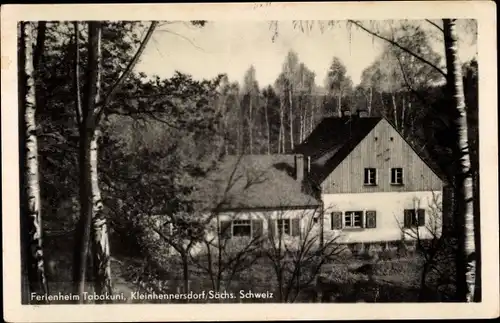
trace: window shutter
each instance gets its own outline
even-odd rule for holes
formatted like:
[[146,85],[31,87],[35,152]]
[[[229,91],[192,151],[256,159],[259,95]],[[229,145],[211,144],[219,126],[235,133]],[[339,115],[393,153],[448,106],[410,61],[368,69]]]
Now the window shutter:
[[411,210],[404,210],[404,226],[405,228],[409,228],[411,227],[412,217]]
[[418,214],[418,226],[424,226],[425,224],[425,210],[423,209],[419,209],[417,210]]
[[221,235],[223,238],[230,238],[232,235],[231,225],[232,221],[220,221],[220,225]]
[[376,228],[376,211],[366,211],[366,228]]
[[270,238],[274,238],[275,234],[276,226],[276,221],[271,219],[268,219],[268,233]]
[[342,212],[332,212],[331,217],[331,229],[334,230],[338,230],[342,229]]
[[262,236],[263,232],[263,221],[259,219],[255,219],[257,220],[252,220],[252,236],[254,237],[258,237]]
[[365,228],[366,224],[365,214],[364,213],[366,212],[361,212],[360,221],[360,226],[361,228]]
[[300,234],[300,219],[298,218],[293,218],[291,221],[291,235],[294,236],[299,236]]

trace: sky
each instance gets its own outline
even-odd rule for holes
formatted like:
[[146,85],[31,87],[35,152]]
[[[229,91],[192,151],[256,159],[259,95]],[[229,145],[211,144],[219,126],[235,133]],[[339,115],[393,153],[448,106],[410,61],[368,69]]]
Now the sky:
[[[176,70],[192,75],[195,79],[212,78],[221,73],[226,73],[231,81],[242,83],[244,73],[251,65],[255,66],[257,79],[260,87],[272,84],[279,74],[288,51],[293,50],[298,53],[299,60],[316,74],[315,84],[323,85],[327,70],[334,56],[340,58],[346,67],[348,75],[352,78],[354,85],[359,84],[362,71],[372,63],[381,51],[384,42],[354,27],[349,30],[344,24],[322,31],[316,27],[310,32],[303,32],[293,28],[292,21],[279,21],[279,35],[273,43],[273,34],[268,21],[212,21],[202,28],[193,27],[183,21],[162,26],[156,30],[145,50],[143,56],[136,69],[150,76],[171,77]],[[459,46],[459,53],[463,61],[469,60],[476,54],[476,46],[469,41]],[[441,42],[435,41],[433,45],[439,54],[443,51]]]

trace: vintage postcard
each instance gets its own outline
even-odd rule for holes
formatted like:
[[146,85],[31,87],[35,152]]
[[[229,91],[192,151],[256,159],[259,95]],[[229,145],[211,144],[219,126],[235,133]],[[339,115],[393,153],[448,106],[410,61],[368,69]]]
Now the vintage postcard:
[[259,320],[280,319],[471,318],[499,316],[498,188],[496,19],[494,2],[484,1],[384,2],[306,3],[39,5],[7,5],[1,7],[3,282],[4,320],[18,322]]

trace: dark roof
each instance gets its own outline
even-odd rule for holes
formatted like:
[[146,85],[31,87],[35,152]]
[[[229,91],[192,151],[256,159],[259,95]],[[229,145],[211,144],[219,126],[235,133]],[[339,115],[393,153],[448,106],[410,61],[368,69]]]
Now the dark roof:
[[[303,143],[297,146],[293,152],[311,157],[311,166],[310,179],[319,184],[342,162],[363,139],[371,132],[380,121],[384,119],[392,126],[390,121],[382,117],[329,117],[323,119]],[[415,152],[442,180],[447,181],[443,173],[435,163],[421,154],[417,153],[415,149],[394,126],[392,127],[400,134],[405,141]]]
[[383,118],[379,117],[345,117],[341,118],[335,117],[329,117],[323,119],[304,142],[295,148],[294,152],[311,157],[311,171],[310,175],[312,180],[318,183],[322,182],[353,150]]
[[223,210],[244,209],[274,209],[310,207],[318,207],[322,203],[311,194],[306,193],[301,183],[295,179],[295,164],[294,155],[245,155],[241,156],[227,156],[220,164],[217,169],[208,176],[205,186],[210,193],[215,205],[221,203],[218,207]]

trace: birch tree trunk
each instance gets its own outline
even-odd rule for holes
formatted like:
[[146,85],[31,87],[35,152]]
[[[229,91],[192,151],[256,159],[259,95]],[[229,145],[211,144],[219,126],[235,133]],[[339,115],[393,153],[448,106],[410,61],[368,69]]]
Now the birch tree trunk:
[[473,183],[471,171],[468,137],[467,112],[466,110],[461,67],[461,63],[458,54],[458,49],[457,32],[455,23],[456,19],[443,19],[443,26],[447,71],[447,86],[449,91],[449,95],[453,97],[453,102],[458,112],[458,116],[455,121],[455,126],[458,133],[457,152],[457,169],[456,174],[457,182],[455,183],[457,194],[457,203],[459,203],[456,216],[458,223],[458,229],[462,230],[459,234],[459,254],[457,257],[457,290],[459,299],[468,302],[472,302],[474,297],[476,268],[474,229],[473,194]]
[[[236,149],[237,155],[241,155],[242,153],[242,125],[244,121],[243,119],[243,115],[241,111],[241,107],[242,106],[238,105],[237,121],[236,130],[236,141],[237,139],[236,145]],[[239,98],[236,99],[239,101]]]
[[299,95],[298,100],[297,109],[299,116],[299,143],[302,142],[303,134],[303,119],[302,102],[300,94]]
[[339,93],[338,98],[338,103],[337,112],[339,117],[342,117],[341,101],[341,93]]
[[106,219],[103,213],[103,207],[100,190],[98,183],[98,139],[99,135],[96,130],[90,142],[89,161],[92,198],[92,246],[93,262],[94,266],[95,292],[100,295],[113,294],[111,277],[110,254],[110,250],[108,230]]
[[372,105],[373,93],[373,89],[370,85],[370,91],[368,103],[368,116],[372,116]]
[[398,126],[397,111],[397,107],[395,95],[394,93],[391,93],[393,108],[394,124],[396,128],[397,129],[399,130]]
[[284,137],[285,139],[284,119],[284,108],[283,99],[281,99],[280,102],[280,125],[279,130],[278,149],[278,154],[280,153],[284,153],[285,144]]
[[270,127],[268,113],[268,98],[266,97],[264,110],[265,114],[266,131],[267,143],[267,152],[269,156],[271,153],[271,148],[270,131]]
[[[85,290],[85,286],[87,263],[87,255],[92,234],[92,247],[95,287],[96,294],[112,293],[111,280],[109,241],[106,220],[102,212],[102,201],[98,184],[97,161],[98,140],[97,123],[98,108],[100,103],[101,79],[101,40],[102,28],[100,22],[89,22],[89,29],[87,87],[87,91],[85,100],[86,106],[82,114],[82,121],[80,127],[80,143],[79,150],[81,215],[77,239],[77,253],[75,257],[74,274],[75,292],[82,295]],[[80,302],[84,301],[83,297],[80,297]]]
[[401,133],[404,134],[405,128],[405,108],[406,102],[404,94],[403,94],[402,98],[401,115],[401,123],[400,121],[401,127]]
[[309,134],[312,133],[314,124],[314,119],[316,103],[317,102],[313,102],[311,106],[311,112],[309,128]]
[[291,150],[292,152],[294,148],[293,131],[293,104],[292,91],[290,88],[288,92],[289,94],[289,114],[290,132],[290,144]]
[[253,152],[253,131],[252,108],[252,92],[250,92],[249,95],[249,113],[248,122],[249,140],[249,144],[250,154],[254,153]]
[[27,260],[28,277],[30,292],[41,294],[48,294],[48,286],[45,272],[45,268],[42,239],[42,217],[39,179],[38,146],[36,132],[36,107],[37,97],[35,85],[36,71],[35,73],[34,52],[33,25],[29,22],[21,22],[19,34],[20,38],[19,64],[20,86],[19,92],[20,98],[20,109],[22,109],[24,116],[25,155],[24,186],[25,191],[24,196],[25,200],[22,214],[24,224],[25,244]]

